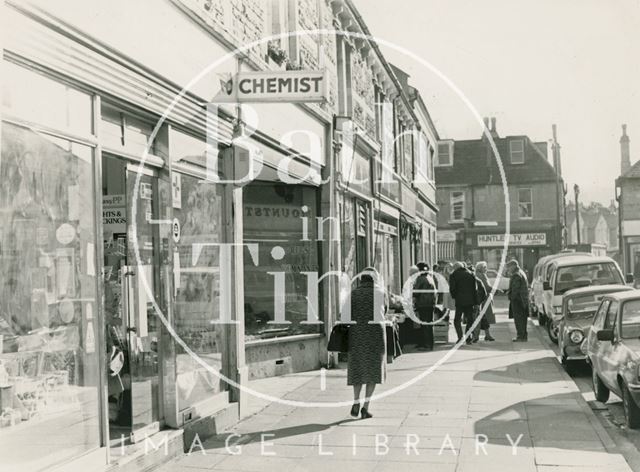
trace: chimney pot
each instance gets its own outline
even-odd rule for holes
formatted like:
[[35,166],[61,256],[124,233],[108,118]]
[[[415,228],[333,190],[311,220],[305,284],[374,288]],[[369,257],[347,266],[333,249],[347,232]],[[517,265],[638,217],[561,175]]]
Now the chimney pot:
[[494,134],[496,131],[496,119],[497,118],[493,117],[491,119],[491,130]]

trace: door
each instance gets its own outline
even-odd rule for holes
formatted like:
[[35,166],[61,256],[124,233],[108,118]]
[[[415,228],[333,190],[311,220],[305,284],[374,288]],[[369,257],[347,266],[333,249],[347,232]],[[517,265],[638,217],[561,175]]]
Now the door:
[[110,357],[109,402],[110,436],[116,443],[129,440],[134,442],[158,430],[160,425],[160,378],[159,373],[160,351],[160,321],[155,315],[153,300],[158,284],[156,269],[159,265],[158,256],[158,231],[156,201],[157,178],[153,171],[129,164],[115,156],[104,156],[103,161],[103,233],[105,261],[105,307],[107,327],[107,346]]
[[[614,341],[598,341],[599,372],[600,372],[602,381],[611,389],[618,392],[616,374],[617,376],[617,363],[615,357],[615,349],[616,345],[619,341],[618,336],[614,334]],[[615,301],[611,301],[607,311],[603,328],[605,330],[613,329],[614,333],[616,333],[616,318],[619,306],[619,302]]]

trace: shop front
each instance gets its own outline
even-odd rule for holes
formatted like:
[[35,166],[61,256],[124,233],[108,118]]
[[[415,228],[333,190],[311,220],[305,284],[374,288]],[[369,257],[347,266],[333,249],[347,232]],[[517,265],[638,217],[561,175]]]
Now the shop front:
[[[223,229],[226,195],[224,187],[207,179],[204,136],[166,122],[151,143],[144,164],[141,160],[159,118],[145,109],[107,97],[89,84],[79,85],[40,72],[19,61],[3,61],[3,104],[0,207],[5,223],[0,230],[0,256],[2,260],[0,310],[0,457],[10,470],[39,471],[53,468],[85,455],[93,466],[116,463],[133,448],[142,455],[146,439],[167,428],[190,428],[188,423],[214,411],[213,402],[229,403],[228,385],[219,376],[236,372],[229,354],[233,332],[218,321],[221,313],[219,244],[230,239]],[[183,451],[181,429],[168,446],[169,455]],[[163,449],[156,453],[168,460]]]
[[[553,253],[554,232],[550,230],[545,231],[513,232],[508,236],[508,247],[505,261],[516,259],[529,276],[539,258]],[[465,235],[466,243],[466,260],[471,262],[486,261],[489,268],[494,270],[499,268],[504,249],[505,233],[481,231],[473,231],[467,230]]]

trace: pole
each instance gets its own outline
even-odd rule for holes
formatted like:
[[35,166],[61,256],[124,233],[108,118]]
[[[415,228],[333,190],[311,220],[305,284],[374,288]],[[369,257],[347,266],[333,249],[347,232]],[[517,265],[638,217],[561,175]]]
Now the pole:
[[579,194],[580,190],[578,184],[575,184],[574,187],[575,202],[576,214],[576,222],[577,240],[577,244],[580,245],[581,243],[580,222],[579,203]]
[[561,172],[557,139],[557,127],[553,123],[552,128],[553,139],[552,146],[552,153],[553,163],[556,175],[556,220],[557,242],[557,248],[559,252],[566,244],[562,235],[563,231],[563,228],[561,220],[561,202],[564,198],[561,200],[560,196],[561,188]]

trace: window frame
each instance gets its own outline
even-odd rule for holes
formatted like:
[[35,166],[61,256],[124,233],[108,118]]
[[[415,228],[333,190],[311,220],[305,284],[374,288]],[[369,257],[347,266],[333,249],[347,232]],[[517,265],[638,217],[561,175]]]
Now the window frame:
[[[509,141],[509,147],[510,163],[514,165],[521,165],[525,163],[525,144],[524,139],[514,139]],[[521,144],[522,149],[518,151],[514,150],[514,146],[515,142]],[[521,160],[514,160],[514,155],[522,155]]]
[[[466,216],[466,192],[463,190],[451,190],[449,194],[450,212],[450,221],[455,223],[459,223],[463,222]],[[460,219],[455,219],[454,194],[460,194],[462,197],[462,214]]]
[[[517,187],[518,211],[518,219],[527,220],[533,219],[534,208],[533,203],[533,191],[532,187]],[[521,205],[520,194],[521,191],[528,191],[530,198],[528,204],[530,208],[529,216],[521,216],[520,205]]]
[[592,324],[595,329],[600,330],[604,329],[604,320],[608,311],[611,300],[606,298],[602,300],[600,305],[596,311],[593,320]]
[[[435,155],[434,164],[435,167],[453,167],[453,157],[454,141],[437,141],[437,147]],[[448,146],[448,163],[445,164],[441,163],[440,158],[441,153],[440,152],[440,146],[444,146]]]

